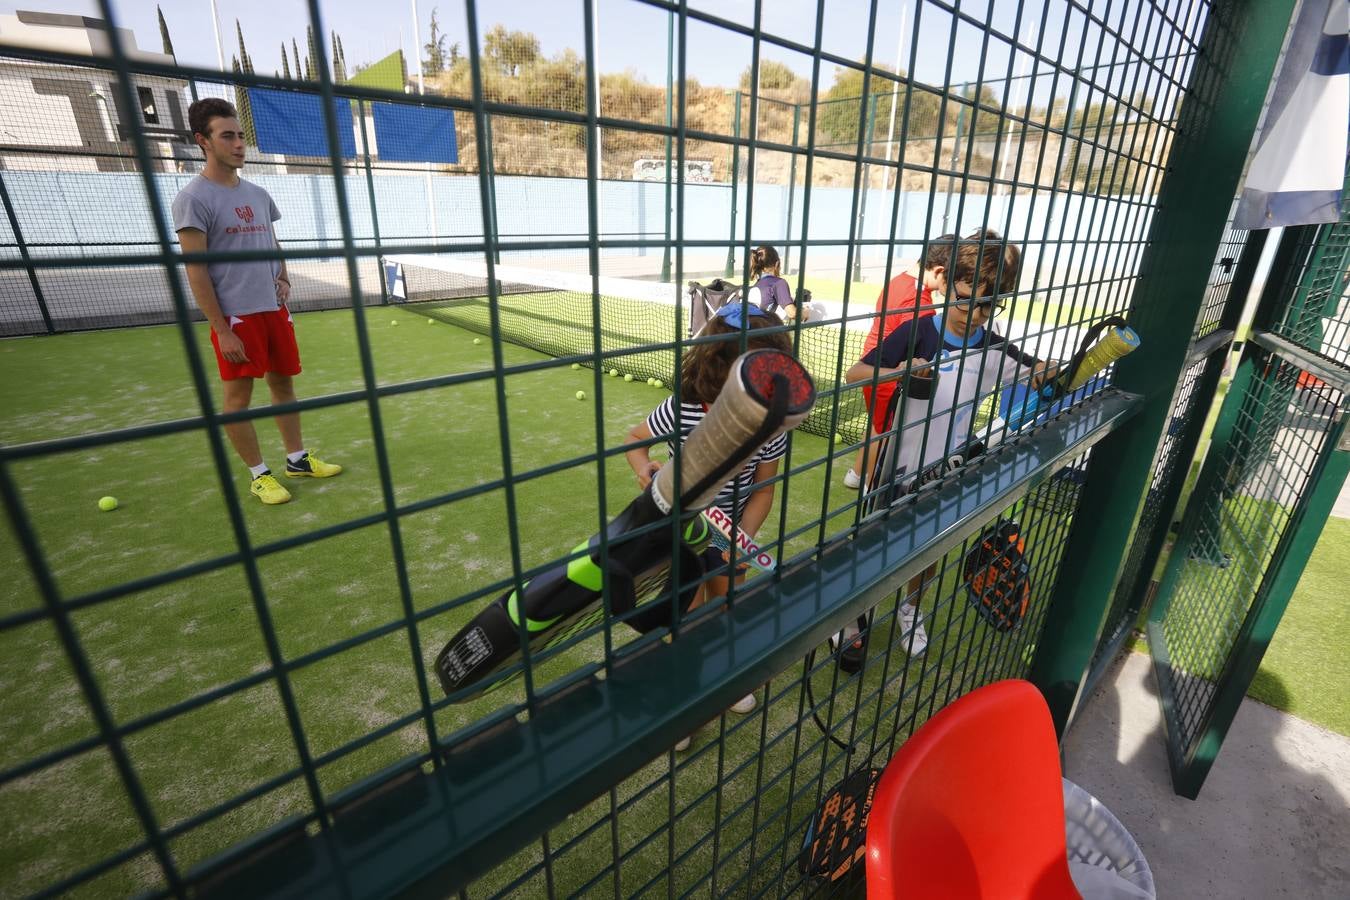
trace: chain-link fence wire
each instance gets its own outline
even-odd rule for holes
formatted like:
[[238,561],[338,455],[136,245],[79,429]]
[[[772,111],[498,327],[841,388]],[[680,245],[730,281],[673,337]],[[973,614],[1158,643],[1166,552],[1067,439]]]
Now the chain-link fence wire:
[[[7,821],[37,810],[62,810],[62,850],[21,873],[24,890],[182,893],[183,875],[233,845],[228,862],[283,835],[332,837],[333,810],[357,805],[368,781],[439,763],[445,746],[467,746],[517,716],[528,721],[546,697],[605,671],[629,637],[606,616],[569,642],[520,662],[522,681],[471,707],[432,697],[425,670],[437,644],[489,601],[545,571],[632,497],[631,483],[608,471],[626,441],[597,424],[612,419],[598,375],[584,374],[593,402],[561,409],[554,397],[570,363],[519,351],[490,303],[488,347],[452,329],[413,329],[409,310],[363,314],[306,318],[307,340],[346,363],[346,380],[297,407],[342,437],[354,465],[341,483],[316,488],[297,518],[260,520],[244,513],[213,393],[165,208],[196,162],[164,149],[133,108],[120,150],[134,168],[95,174],[31,268],[38,275],[98,272],[87,285],[53,283],[49,318],[107,325],[128,321],[174,321],[179,328],[92,335],[49,373],[74,379],[31,378],[25,397],[62,383],[76,408],[9,418],[0,464],[8,524],[6,551],[28,578],[0,620],[11,662],[6,681],[26,720],[0,771]],[[184,83],[237,100],[257,138],[264,106],[249,88],[311,98],[331,93],[352,118],[350,156],[341,114],[323,104],[322,128],[290,136],[339,151],[255,154],[249,172],[283,209],[277,235],[297,281],[295,306],[373,302],[380,252],[424,253],[451,245],[483,258],[584,253],[606,275],[612,249],[639,254],[644,247],[602,246],[630,205],[621,193],[610,207],[605,147],[586,144],[585,180],[506,173],[495,163],[529,121],[566,142],[581,124],[555,99],[542,109],[488,88],[398,97],[337,85],[182,71]],[[879,763],[920,720],[965,689],[1026,668],[1077,499],[1078,475],[1064,474],[1013,513],[1027,536],[1035,603],[1017,631],[997,635],[967,602],[961,547],[951,547],[934,592],[920,601],[932,650],[914,662],[879,640],[872,651],[917,686],[890,696],[875,680],[872,722],[847,694],[868,679],[843,680],[822,648],[816,665],[775,677],[761,699],[790,712],[813,675],[824,731],[865,734],[868,758]],[[1024,345],[1061,359],[1102,311],[1128,311],[1141,238],[1093,234],[1126,207],[1102,206],[1054,178],[1028,191],[1037,204],[1022,226],[1029,249],[1042,253],[1033,289],[1012,300]],[[833,485],[856,448],[800,440],[782,466],[777,546],[784,564],[802,563],[856,530],[857,497]],[[620,848],[607,858],[642,884],[665,881],[675,829],[691,825],[715,862],[745,842],[718,824],[746,802],[719,787],[732,744],[720,738],[680,780],[693,799],[713,792],[712,817],[678,816],[672,775],[658,823],[639,828],[640,853],[666,846],[664,861],[630,863]],[[389,162],[370,150],[366,102],[452,110],[463,160],[489,156],[493,171],[464,174],[469,191],[441,194],[454,172]],[[1147,83],[1175,103],[1187,78],[1188,27],[1206,12],[1198,1],[1178,20],[1149,9],[1132,26],[1095,27],[1085,55],[1095,65],[1118,50],[1139,64],[1115,67],[1121,84]],[[761,753],[768,732],[742,727],[757,781],[796,784],[752,814],[782,836],[763,839],[781,871],[791,866],[803,814],[839,768],[796,717],[779,743],[822,748],[805,766]],[[884,241],[857,230],[851,210],[864,161],[852,150],[853,179],[830,202],[823,154],[799,153],[801,217],[829,227],[796,232],[801,263],[890,242],[897,203],[872,203],[869,221],[888,222]],[[773,225],[755,177],[747,174],[743,222],[726,232],[733,191],[687,178],[674,226],[677,274],[691,274],[690,258],[711,247],[719,263],[733,232],[740,255]],[[93,532],[84,496],[115,475],[147,513],[118,528]],[[1057,57],[1065,38],[1054,33],[1022,51],[1052,76],[1049,99],[1074,110],[1090,93]],[[124,58],[97,64],[32,53],[26,60],[109,81],[125,100],[138,78],[162,73]],[[138,230],[129,250],[91,258],[79,229],[94,215]],[[677,147],[688,168],[701,141],[736,166],[734,122]],[[163,391],[124,393],[125,370],[94,363],[100,353],[127,365],[172,360],[144,382]],[[559,866],[552,838],[541,844],[545,883],[585,855],[568,835]],[[1170,124],[1162,118],[1130,153],[1163,162]],[[642,102],[632,121],[605,122],[599,139],[668,120]],[[1081,283],[1061,278],[1070,260],[1110,262],[1110,269]],[[489,877],[489,894],[527,876],[509,864]],[[918,234],[940,232],[932,194],[926,197]],[[46,146],[35,157],[62,165],[83,155]],[[9,252],[4,270],[23,286],[29,266]],[[23,833],[24,853],[43,845],[45,821]],[[741,136],[746,173],[776,150],[757,147],[753,162]],[[38,207],[42,189],[30,185],[16,210]],[[872,629],[880,635],[897,619],[882,605]],[[718,881],[747,884],[754,862]],[[837,354],[835,372],[857,360],[851,344]],[[619,816],[595,832],[622,841]],[[630,798],[616,785],[608,799],[614,812]],[[18,175],[5,160],[4,184],[13,195]],[[60,168],[47,196],[68,187]],[[502,202],[514,178],[522,199]],[[1147,195],[1126,205],[1151,214]]]

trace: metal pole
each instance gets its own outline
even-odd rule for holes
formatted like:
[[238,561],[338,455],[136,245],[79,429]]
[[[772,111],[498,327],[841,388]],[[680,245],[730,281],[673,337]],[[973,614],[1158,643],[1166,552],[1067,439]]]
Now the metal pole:
[[31,258],[6,185],[2,174],[0,174],[0,199],[3,203],[7,217],[22,259],[26,265],[31,287],[38,305],[48,334],[54,334],[55,330],[35,268],[31,264]]
[[368,136],[365,117],[365,101],[357,99],[357,110],[361,131],[362,148],[373,234],[377,254],[377,268],[379,276],[382,306],[389,304],[389,294],[383,262],[381,238],[380,234]]
[[219,25],[216,0],[210,0],[210,6],[213,29],[218,60],[219,69],[224,73],[225,67],[223,57],[223,49]]
[[[787,201],[786,226],[785,233],[787,240],[791,241],[792,231],[792,218],[795,199],[795,182],[797,162],[797,156],[795,152],[791,157]],[[800,104],[795,104],[793,108],[793,120],[792,143],[794,149],[798,146],[800,117]],[[790,270],[790,261],[791,243],[786,243],[784,248],[783,265],[783,274],[787,275]]]
[[[732,143],[731,176],[731,206],[729,238],[724,277],[731,278],[734,273],[734,249],[736,238],[737,194],[739,156],[739,143]],[[738,89],[734,94],[733,136],[738,140],[741,132],[741,93]]]
[[[899,79],[893,85],[887,133],[885,158],[889,161],[891,156],[898,104]],[[897,43],[896,63],[895,72],[897,76],[901,75],[907,8],[902,5],[900,12],[900,22]],[[890,170],[886,174],[884,188],[890,188]],[[900,180],[900,174],[897,166],[896,175],[896,187],[899,188]]]
[[[951,156],[949,160],[949,168],[954,170],[959,160],[959,152],[962,124],[965,113],[965,104],[958,104],[958,112]],[[949,222],[954,183],[953,176],[949,175],[946,194],[944,202],[943,223],[942,232],[950,233]],[[965,82],[960,89],[960,96],[965,97],[970,82]],[[943,125],[939,122],[940,131]]]
[[[870,164],[865,164],[862,173],[857,235],[861,239],[865,238],[865,222],[867,199],[870,188]],[[874,94],[867,99],[871,106],[868,111],[864,155],[870,155],[870,150],[873,143],[878,95]],[[861,247],[855,252],[853,280],[862,282]]]
[[[665,193],[664,236],[665,240],[661,273],[661,282],[669,282],[671,278],[672,158],[672,140],[668,133],[665,138]],[[673,124],[673,90],[674,78],[673,69],[675,12],[671,11],[668,16],[667,79],[665,123],[668,129]]]
[[[597,186],[596,229],[595,233],[597,241],[603,231],[603,217],[600,212],[602,206],[600,192],[604,178],[603,159],[603,141],[601,128],[597,126],[593,131],[595,143],[597,166],[596,170]],[[598,60],[592,59],[592,69],[595,74],[593,92],[594,103],[597,115],[601,115],[601,102],[600,80]],[[598,36],[599,32],[598,0],[589,0],[588,13],[591,18],[592,33]],[[598,46],[598,40],[592,44],[592,53]],[[494,189],[494,222],[495,220],[495,187]]]

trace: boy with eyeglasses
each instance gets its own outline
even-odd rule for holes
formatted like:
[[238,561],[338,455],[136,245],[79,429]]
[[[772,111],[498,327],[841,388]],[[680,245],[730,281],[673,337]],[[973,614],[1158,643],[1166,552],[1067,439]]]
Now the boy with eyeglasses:
[[[1007,294],[999,291],[1015,284],[1020,255],[995,232],[985,231],[959,241],[950,270],[949,294],[937,315],[906,321],[846,373],[848,383],[870,381],[876,373],[882,381],[901,384],[886,414],[886,428],[891,429],[898,411],[902,418],[895,437],[899,444],[894,476],[901,480],[963,449],[971,442],[974,413],[981,400],[1001,385],[1029,375],[1033,387],[1054,375],[1054,367],[1026,353],[988,326],[990,319],[1003,308]],[[913,607],[928,572],[910,582],[907,601],[900,609],[903,630],[913,632],[910,653],[916,655],[926,647],[927,637]]]

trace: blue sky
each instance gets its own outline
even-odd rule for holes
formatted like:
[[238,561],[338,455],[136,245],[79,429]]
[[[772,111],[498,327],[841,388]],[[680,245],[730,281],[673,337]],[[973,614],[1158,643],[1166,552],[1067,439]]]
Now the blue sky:
[[[629,0],[599,0],[598,60],[601,71],[631,70],[657,84],[665,80],[666,12]],[[342,37],[350,64],[381,58],[402,44],[412,47],[412,0],[322,0],[320,6],[326,28],[336,29]],[[217,0],[226,64],[235,45],[234,22],[237,17],[258,70],[269,72],[280,67],[280,42],[295,37],[302,43],[309,17],[306,0]],[[548,55],[569,47],[582,52],[584,0],[479,0],[478,11],[481,31],[497,23],[536,34]],[[689,74],[705,83],[732,85],[750,62],[750,40],[694,21],[690,26]],[[181,62],[215,66],[216,54],[209,0],[160,0]],[[854,59],[865,53],[868,7],[866,0],[828,0],[823,39],[825,49]],[[764,0],[764,29],[809,45],[813,40],[816,0]],[[951,22],[945,12],[926,7],[922,46],[915,68],[940,81]],[[433,8],[449,41],[465,43],[465,0],[418,0],[420,43],[426,43]],[[115,0],[114,9],[123,26],[132,28],[141,47],[159,48],[154,0]],[[880,2],[875,59],[892,66],[896,59],[900,3]],[[25,9],[99,16],[97,0],[4,0],[0,12]],[[691,5],[751,25],[755,6],[751,0],[692,0]],[[979,47],[972,30],[964,26],[958,33],[958,56],[972,78]],[[809,77],[810,58],[765,46],[765,58],[776,58]],[[992,17],[995,23],[1011,31],[1013,4],[998,3]],[[822,81],[832,81],[833,67],[825,68]]]
[[[631,0],[598,0],[598,62],[601,72],[631,71],[653,83],[663,83],[666,75],[667,12]],[[986,80],[1006,75],[1009,69],[1008,46],[994,40],[984,52],[980,29],[962,21],[954,28],[949,13],[926,4],[921,13],[919,50],[911,62],[906,36],[903,67],[928,83],[943,83],[951,47],[952,84],[974,79],[983,56]],[[350,66],[384,57],[402,44],[408,51],[414,45],[412,0],[320,0],[324,29],[336,29],[342,38]],[[257,70],[267,73],[280,69],[280,44],[295,37],[302,45],[309,16],[307,0],[217,0],[226,67],[236,43],[233,25],[238,18]],[[498,23],[535,34],[547,56],[567,48],[583,51],[583,15],[589,0],[478,0],[481,32]],[[691,20],[687,73],[705,84],[733,86],[751,61],[749,38]],[[216,55],[209,0],[160,0],[181,63],[215,67]],[[827,0],[822,42],[824,50],[859,60],[866,51],[868,0]],[[763,29],[808,45],[813,43],[817,0],[763,0]],[[918,0],[881,0],[873,59],[890,67],[896,64],[902,6],[911,35]],[[416,0],[420,21],[416,44],[427,42],[433,8],[449,42],[465,44],[465,0]],[[119,23],[134,30],[139,46],[158,50],[160,43],[154,0],[113,0]],[[1063,0],[1049,0],[1044,4],[1027,3],[1023,39],[1032,44],[1042,15],[1048,19],[1047,55],[1054,55],[1067,7]],[[961,9],[1007,33],[1013,32],[1018,0],[966,0]],[[0,13],[26,9],[100,16],[98,0],[0,0]],[[745,24],[753,24],[754,0],[690,0],[690,5]],[[810,76],[811,57],[765,45],[762,56],[787,64],[806,78]],[[1082,42],[1082,15],[1070,12],[1070,32],[1065,57],[1072,63]],[[1114,20],[1123,14],[1126,22],[1140,0],[1098,5]],[[823,89],[833,81],[834,67],[827,64],[820,75]],[[1022,68],[1023,59],[1013,61],[1014,74]]]

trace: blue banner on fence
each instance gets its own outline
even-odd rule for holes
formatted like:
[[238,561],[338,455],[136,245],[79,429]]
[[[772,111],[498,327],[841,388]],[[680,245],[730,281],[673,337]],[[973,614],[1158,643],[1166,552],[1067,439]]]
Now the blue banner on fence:
[[[249,87],[248,93],[259,149],[265,152],[291,155],[329,157],[329,147],[326,138],[326,126],[320,97],[314,94]],[[343,158],[355,158],[356,150],[351,104],[348,100],[334,99],[334,110],[337,122],[340,152]]]
[[374,102],[372,108],[378,158],[384,161],[458,163],[455,123],[452,110],[390,103]]

